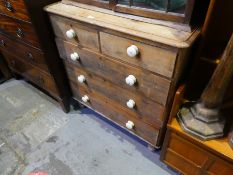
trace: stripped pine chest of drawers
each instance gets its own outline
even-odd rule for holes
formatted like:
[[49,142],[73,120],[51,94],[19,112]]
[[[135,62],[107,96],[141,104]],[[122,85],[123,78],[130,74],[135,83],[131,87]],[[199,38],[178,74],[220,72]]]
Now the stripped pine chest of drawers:
[[55,36],[56,43],[61,57],[65,65],[74,99],[101,114],[108,119],[126,129],[131,133],[136,135],[145,141],[150,145],[158,149],[161,146],[171,104],[179,79],[188,59],[189,53],[194,41],[199,37],[199,29],[192,32],[186,32],[172,28],[167,27],[130,19],[112,14],[99,11],[89,6],[79,6],[79,4],[65,1],[45,6],[45,10],[49,13]]
[[22,76],[28,81],[29,81],[41,90],[42,90],[59,102],[65,112],[69,112],[69,103],[70,93],[68,83],[66,80],[65,70],[57,50],[55,42],[51,36],[53,33],[49,21],[48,15],[43,10],[44,6],[57,1],[58,0],[42,0],[38,1],[26,0],[0,0],[0,49],[9,66],[15,77],[19,77],[18,75]]

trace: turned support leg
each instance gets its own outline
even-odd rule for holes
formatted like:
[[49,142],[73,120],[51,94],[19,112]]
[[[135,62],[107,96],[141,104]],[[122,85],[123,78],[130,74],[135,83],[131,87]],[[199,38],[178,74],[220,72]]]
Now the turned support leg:
[[232,78],[233,72],[233,35],[232,35],[220,62],[212,76],[206,88],[202,94],[199,102],[190,104],[190,103],[183,106],[177,115],[178,120],[183,129],[188,132],[204,140],[212,139],[223,136],[223,132],[225,121],[223,117],[220,112],[220,106],[223,100],[224,95],[227,88]]

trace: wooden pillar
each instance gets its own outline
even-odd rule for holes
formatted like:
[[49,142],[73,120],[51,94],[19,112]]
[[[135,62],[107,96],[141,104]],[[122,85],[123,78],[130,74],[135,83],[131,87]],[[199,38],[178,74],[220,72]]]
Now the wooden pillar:
[[192,104],[185,105],[179,112],[177,116],[179,122],[183,128],[185,130],[196,136],[205,140],[214,138],[222,136],[225,122],[224,118],[222,117],[219,109],[222,103],[224,95],[233,75],[233,35],[232,35],[226,48],[219,64],[213,74],[207,86],[202,94],[199,102]]

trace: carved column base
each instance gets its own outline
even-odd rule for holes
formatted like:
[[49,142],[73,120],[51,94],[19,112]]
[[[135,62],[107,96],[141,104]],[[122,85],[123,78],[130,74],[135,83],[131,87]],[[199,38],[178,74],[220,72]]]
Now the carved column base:
[[205,108],[203,104],[201,103],[186,103],[180,110],[177,115],[177,117],[178,121],[183,129],[194,136],[195,136],[203,140],[208,140],[216,138],[221,137],[224,135],[223,131],[225,122],[224,118],[220,116],[218,110],[211,109]]

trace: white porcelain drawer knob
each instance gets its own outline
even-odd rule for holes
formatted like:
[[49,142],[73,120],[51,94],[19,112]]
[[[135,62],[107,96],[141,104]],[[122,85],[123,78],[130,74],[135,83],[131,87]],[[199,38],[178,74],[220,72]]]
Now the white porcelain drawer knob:
[[82,98],[82,101],[86,103],[87,102],[89,101],[89,97],[86,95],[85,94]]
[[126,84],[130,85],[128,86],[133,86],[136,82],[137,80],[135,76],[134,75],[130,75],[126,77],[125,80]]
[[75,37],[76,35],[75,31],[73,29],[69,29],[71,30],[66,31],[66,36],[71,39]]
[[83,83],[86,81],[85,76],[83,75],[79,75],[78,78],[78,82]]
[[128,100],[126,104],[127,104],[127,107],[131,109],[135,107],[136,104],[134,100],[130,99],[131,100]]
[[128,121],[126,124],[126,127],[131,130],[132,129],[133,129],[135,125],[134,124],[132,121]]
[[70,55],[71,60],[75,61],[79,60],[80,57],[79,57],[78,53],[75,52],[71,54]]
[[130,57],[134,57],[138,55],[139,51],[138,47],[134,45],[132,45],[128,47],[127,50],[127,55]]

